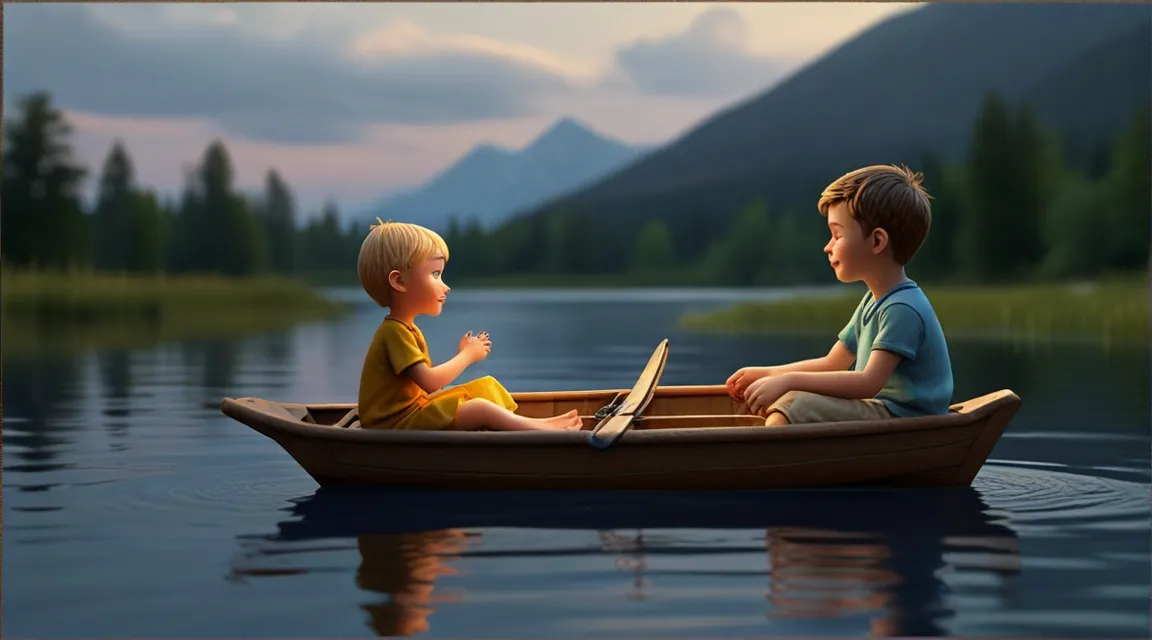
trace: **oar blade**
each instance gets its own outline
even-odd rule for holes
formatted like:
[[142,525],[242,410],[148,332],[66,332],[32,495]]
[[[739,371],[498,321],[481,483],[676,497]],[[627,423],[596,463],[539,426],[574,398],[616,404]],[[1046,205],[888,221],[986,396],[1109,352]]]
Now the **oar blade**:
[[602,450],[611,446],[632,424],[634,419],[641,414],[651,399],[658,384],[667,360],[668,350],[668,340],[664,339],[656,348],[635,384],[616,412],[597,425],[589,439],[591,445]]

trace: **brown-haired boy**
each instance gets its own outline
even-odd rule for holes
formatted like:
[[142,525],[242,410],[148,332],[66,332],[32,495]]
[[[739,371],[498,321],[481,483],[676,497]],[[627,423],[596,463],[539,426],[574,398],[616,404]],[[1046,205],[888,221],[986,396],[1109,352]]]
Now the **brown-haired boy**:
[[818,203],[819,212],[827,218],[831,239],[823,248],[838,279],[843,282],[863,281],[869,288],[831,350],[823,357],[772,367],[745,367],[735,372],[726,382],[733,399],[746,402],[753,413],[765,416],[767,425],[863,420],[945,414],[951,403],[953,379],[946,339],[932,307],[919,286],[905,275],[904,267],[927,237],[931,216],[929,197],[921,185],[922,175],[897,166],[868,166],[843,175],[824,190]]

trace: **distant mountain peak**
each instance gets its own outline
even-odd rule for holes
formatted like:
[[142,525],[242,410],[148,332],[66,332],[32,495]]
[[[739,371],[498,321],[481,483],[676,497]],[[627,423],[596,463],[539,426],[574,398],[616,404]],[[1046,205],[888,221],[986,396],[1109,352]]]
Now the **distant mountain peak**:
[[443,231],[451,215],[461,219],[476,218],[486,226],[499,223],[508,216],[583,186],[623,166],[648,149],[643,147],[634,147],[600,134],[572,116],[565,116],[558,119],[519,151],[487,142],[479,143],[451,165],[438,172],[423,184],[398,196],[386,198],[373,208],[371,214],[384,213],[417,221]]
[[472,158],[499,157],[505,157],[515,155],[515,151],[511,149],[491,143],[485,142],[476,145],[461,159]]
[[574,142],[596,141],[616,145],[624,145],[620,142],[596,131],[584,123],[570,116],[564,116],[556,121],[525,147],[525,152],[546,148],[556,145],[568,145]]
[[557,120],[538,137],[540,139],[558,135],[565,135],[589,133],[594,133],[591,127],[571,116],[564,116]]

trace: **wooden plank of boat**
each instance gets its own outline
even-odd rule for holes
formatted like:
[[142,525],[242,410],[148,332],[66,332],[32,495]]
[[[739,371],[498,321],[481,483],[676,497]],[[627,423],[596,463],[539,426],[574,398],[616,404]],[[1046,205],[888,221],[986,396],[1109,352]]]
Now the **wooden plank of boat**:
[[[221,411],[275,441],[321,485],[369,484],[446,489],[724,490],[863,485],[938,486],[970,484],[1022,403],[1011,390],[1002,390],[956,404],[947,415],[765,428],[762,418],[742,414],[723,385],[656,387],[645,407],[644,414],[611,449],[611,456],[588,446],[587,432],[489,432],[376,430],[333,427],[355,404],[304,405],[252,398],[224,399]],[[577,409],[589,428],[600,422],[593,414],[626,389],[514,393],[520,415],[543,417]]]
[[632,389],[614,410],[596,426],[589,438],[590,445],[600,450],[607,449],[633,424],[634,420],[640,416],[651,400],[667,361],[669,340],[664,339],[656,348]]

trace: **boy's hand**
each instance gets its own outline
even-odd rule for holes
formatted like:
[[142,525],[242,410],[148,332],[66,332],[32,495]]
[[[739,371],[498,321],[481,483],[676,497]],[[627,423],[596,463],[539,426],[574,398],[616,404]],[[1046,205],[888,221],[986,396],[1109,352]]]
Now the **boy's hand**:
[[789,391],[787,374],[779,376],[766,376],[759,379],[749,385],[743,399],[749,407],[750,411],[753,415],[760,415],[783,395]]
[[756,381],[772,374],[771,367],[745,367],[738,370],[727,379],[726,386],[729,394],[736,402],[743,402],[746,391],[752,383]]
[[471,362],[476,362],[482,360],[490,353],[491,343],[487,332],[480,332],[476,337],[472,336],[472,332],[468,331],[462,338],[458,345],[458,353],[465,353]]

